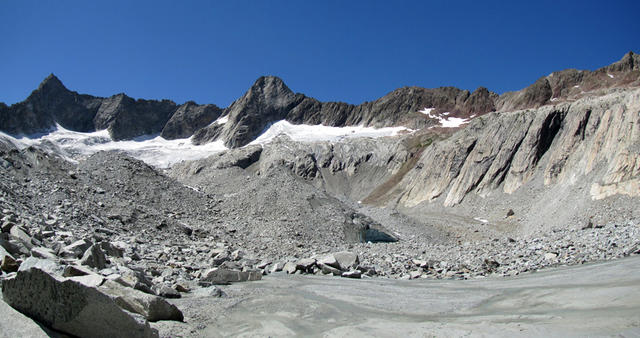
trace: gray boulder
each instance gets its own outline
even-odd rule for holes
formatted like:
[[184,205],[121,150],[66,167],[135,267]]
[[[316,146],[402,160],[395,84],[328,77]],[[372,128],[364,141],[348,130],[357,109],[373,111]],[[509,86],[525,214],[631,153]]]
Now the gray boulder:
[[106,256],[102,250],[99,245],[92,245],[84,254],[80,261],[82,265],[86,265],[98,269],[102,269],[106,268],[107,264]]
[[78,282],[55,277],[40,269],[35,267],[19,271],[15,277],[7,279],[2,283],[2,289],[3,299],[15,309],[53,329],[76,336],[87,337],[158,337],[157,331],[151,329],[147,321],[141,316],[127,312],[120,307],[108,296],[100,292],[96,288],[88,287]]
[[83,239],[75,242],[65,247],[60,250],[60,256],[70,258],[78,258],[82,256],[91,245],[91,243]]
[[14,272],[18,270],[19,266],[19,265],[15,259],[4,247],[0,246],[0,268],[2,271],[9,272]]
[[168,320],[183,321],[184,317],[182,313],[176,306],[169,303],[162,298],[154,295],[150,295],[141,291],[125,287],[113,281],[107,280],[97,289],[110,297],[120,307],[128,311],[141,315],[149,321],[153,322],[161,320]]
[[45,259],[49,259],[53,260],[57,258],[54,251],[48,248],[44,247],[35,247],[31,249],[31,253],[33,257]]
[[263,274],[259,271],[243,271],[220,268],[214,268],[206,271],[203,276],[200,280],[200,285],[227,284],[237,282],[254,281],[261,280]]
[[334,257],[340,269],[344,271],[352,269],[356,267],[359,263],[359,259],[358,255],[352,252],[342,251],[344,252],[338,252],[333,254]]

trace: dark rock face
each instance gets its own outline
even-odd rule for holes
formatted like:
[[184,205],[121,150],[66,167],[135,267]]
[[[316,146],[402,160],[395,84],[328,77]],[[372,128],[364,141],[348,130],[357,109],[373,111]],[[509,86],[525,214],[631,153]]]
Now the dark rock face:
[[166,139],[174,139],[187,138],[193,135],[198,130],[208,125],[222,115],[222,109],[213,104],[199,105],[192,101],[190,101],[178,107],[178,108],[166,124],[162,130],[161,136]]
[[229,118],[223,129],[221,136],[225,141],[225,145],[232,148],[240,147],[246,145],[254,139],[271,123],[284,119],[289,111],[299,103],[304,97],[299,94],[295,94],[286,86],[282,80],[276,77],[269,76],[259,78],[244,96],[233,103],[227,110]]
[[100,98],[93,97],[88,95],[81,95],[65,88],[58,78],[51,73],[26,100],[9,107],[3,104],[0,108],[0,123],[2,130],[14,134],[30,134],[45,131],[53,127],[56,122],[68,129],[85,132],[95,130],[92,121],[100,104]]
[[96,129],[108,129],[113,139],[118,140],[129,139],[144,135],[148,135],[160,133],[176,109],[176,104],[168,100],[157,101],[151,100],[135,100],[123,94],[118,94],[103,101],[94,119]]

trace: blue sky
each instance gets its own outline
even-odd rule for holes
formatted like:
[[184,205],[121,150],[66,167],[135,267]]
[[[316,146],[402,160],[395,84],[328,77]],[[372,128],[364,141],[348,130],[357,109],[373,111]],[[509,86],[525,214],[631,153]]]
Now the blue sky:
[[325,101],[343,101],[355,104],[376,99],[399,87],[406,86],[436,87],[451,86],[473,90],[481,85],[499,93],[523,88],[550,72],[568,68],[595,69],[618,60],[629,50],[640,52],[640,1],[331,1],[50,1],[0,1],[0,101],[10,104],[25,99],[50,72],[56,74],[69,89],[98,96],[109,96],[123,91],[134,98],[171,99],[179,103],[189,100],[226,106],[242,95],[260,75],[280,76],[291,89]]

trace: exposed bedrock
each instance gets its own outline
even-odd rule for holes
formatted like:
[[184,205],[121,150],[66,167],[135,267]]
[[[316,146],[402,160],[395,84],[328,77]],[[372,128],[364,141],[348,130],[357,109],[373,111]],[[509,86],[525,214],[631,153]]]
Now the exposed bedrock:
[[420,165],[406,175],[401,184],[406,191],[399,202],[407,206],[413,206],[425,201],[431,201],[444,194],[444,206],[458,205],[470,192],[481,196],[492,190],[501,190],[506,193],[513,193],[527,183],[532,176],[539,172],[544,178],[544,185],[570,184],[588,176],[592,181],[591,198],[598,199],[615,194],[640,195],[638,184],[640,144],[640,89],[617,91],[601,97],[581,99],[575,102],[543,107],[535,110],[523,110],[510,113],[492,114],[473,121],[468,127],[445,140],[437,143],[426,149],[420,159]]

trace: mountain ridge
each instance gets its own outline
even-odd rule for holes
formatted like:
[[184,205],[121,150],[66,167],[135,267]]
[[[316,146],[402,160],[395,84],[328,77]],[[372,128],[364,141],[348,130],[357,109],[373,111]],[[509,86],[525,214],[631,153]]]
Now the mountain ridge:
[[[618,61],[594,71],[568,69],[543,76],[524,89],[499,95],[481,86],[472,92],[452,87],[424,88],[412,86],[398,88],[376,100],[364,102],[358,105],[332,101],[321,101],[289,89],[281,78],[274,76],[263,76],[257,79],[247,92],[225,109],[212,104],[197,104],[192,101],[179,105],[170,100],[156,100],[134,99],[121,92],[106,98],[70,91],[52,72],[24,101],[8,106],[0,103],[0,130],[12,134],[32,134],[49,130],[59,124],[67,129],[83,132],[107,129],[114,140],[125,140],[151,134],[160,134],[164,139],[192,138],[195,145],[222,139],[229,148],[241,147],[251,142],[269,125],[280,120],[286,120],[294,124],[320,124],[339,127],[358,125],[376,127],[403,126],[413,129],[437,126],[439,116],[462,118],[477,117],[493,111],[499,112],[535,108],[561,101],[574,100],[599,90],[640,85],[640,56],[630,51]],[[227,123],[212,123],[222,116],[229,118]],[[434,108],[428,116],[419,112],[423,108]]]

